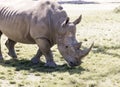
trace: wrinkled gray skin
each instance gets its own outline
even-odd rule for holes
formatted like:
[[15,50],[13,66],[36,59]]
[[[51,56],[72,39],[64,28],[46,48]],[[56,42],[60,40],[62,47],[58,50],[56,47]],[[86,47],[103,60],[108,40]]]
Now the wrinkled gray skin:
[[[81,64],[81,59],[89,53],[93,45],[94,44],[91,45],[89,49],[84,50],[78,49],[81,47],[81,43],[78,43],[75,37],[76,31],[76,26],[81,20],[81,16],[73,22],[71,22],[70,23],[69,18],[66,13],[61,6],[57,3],[49,1],[41,0],[42,1],[22,0],[3,0],[1,1],[0,2],[0,37],[3,33],[4,34],[8,37],[8,39],[5,44],[7,47],[9,51],[8,53],[11,57],[16,58],[17,58],[17,56],[15,52],[14,47],[17,42],[28,44],[37,44],[39,48],[36,54],[32,59],[33,64],[34,63],[36,63],[40,62],[40,58],[43,54],[44,55],[46,59],[46,63],[45,66],[51,67],[55,67],[56,65],[56,63],[54,62],[52,53],[50,48],[56,43],[61,54],[71,67],[72,66],[77,66]],[[0,59],[3,59],[3,57],[0,49]],[[1,45],[0,47],[1,49]]]

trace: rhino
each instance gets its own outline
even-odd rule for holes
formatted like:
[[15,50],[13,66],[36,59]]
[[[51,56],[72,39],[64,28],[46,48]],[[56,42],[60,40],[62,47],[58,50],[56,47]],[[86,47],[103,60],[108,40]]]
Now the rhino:
[[[33,58],[30,60],[34,63],[38,63],[40,62],[40,58],[43,54],[45,57],[46,61],[45,66],[50,67],[56,67],[57,65],[54,60],[53,57],[53,55],[51,49],[52,46],[57,45],[59,51],[70,67],[79,66],[82,62],[82,58],[89,54],[89,53],[93,46],[93,43],[89,48],[82,50],[84,49],[79,49],[81,48],[82,42],[78,42],[76,39],[76,25],[79,24],[82,18],[82,15],[79,16],[75,21],[71,22],[70,23],[70,19],[68,16],[66,12],[60,4],[56,2],[48,0],[4,0],[0,1],[0,38],[2,34],[5,34],[8,38],[8,39],[5,43],[5,44],[8,49],[8,54],[14,59],[18,58],[17,57],[15,50],[15,44],[18,42],[26,44],[37,44],[38,48],[39,47],[37,52]],[[3,60],[3,57],[1,51],[1,45],[0,47],[0,59]]]

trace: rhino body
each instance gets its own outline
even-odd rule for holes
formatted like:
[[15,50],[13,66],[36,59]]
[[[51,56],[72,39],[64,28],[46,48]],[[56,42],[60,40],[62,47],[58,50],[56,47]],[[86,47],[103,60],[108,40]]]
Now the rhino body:
[[[39,48],[36,54],[32,59],[33,64],[34,63],[38,63],[40,61],[39,59],[41,55],[44,55],[46,59],[46,63],[45,66],[54,67],[56,66],[56,64],[53,59],[52,53],[50,49],[54,44],[57,44],[60,52],[63,56],[70,66],[75,66],[80,64],[80,58],[75,57],[75,55],[80,54],[82,54],[81,57],[87,55],[92,47],[92,45],[86,53],[81,50],[79,50],[75,52],[75,48],[76,49],[74,45],[78,43],[75,37],[76,30],[75,25],[79,23],[81,19],[81,16],[76,20],[73,22],[69,22],[69,19],[66,12],[63,9],[58,3],[50,1],[41,0],[35,1],[37,0],[3,0],[1,1],[0,2],[0,37],[3,33],[4,34],[8,37],[8,39],[5,43],[9,51],[9,53],[8,54],[14,58],[17,58],[17,56],[14,49],[14,45],[18,42],[28,44],[37,44]],[[3,59],[2,54],[0,49],[0,58]],[[71,55],[71,52],[72,54],[74,50],[74,54]]]
[[[50,36],[54,34],[54,29],[53,31],[54,25],[51,24],[55,22],[55,23],[62,17],[66,18],[67,16],[64,11],[61,11],[61,8],[63,8],[56,3],[51,2],[47,1],[45,2],[39,1],[25,0],[27,1],[21,0],[16,1],[14,0],[9,0],[4,2],[2,3],[4,4],[0,3],[3,5],[0,5],[0,31],[6,35],[8,37],[14,41],[24,43],[30,44],[34,44],[36,43],[35,40],[37,38],[41,38],[39,37],[45,38],[49,40],[50,40],[53,38]],[[52,45],[56,43],[56,41],[54,43],[53,41]]]

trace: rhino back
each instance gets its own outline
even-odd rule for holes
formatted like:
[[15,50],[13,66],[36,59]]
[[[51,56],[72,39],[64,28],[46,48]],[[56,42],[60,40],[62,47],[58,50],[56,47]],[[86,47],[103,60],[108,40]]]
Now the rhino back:
[[[62,10],[62,8],[59,4],[47,1],[43,1],[41,0],[37,1],[29,0],[23,1],[25,0],[20,0],[16,1],[12,0],[5,0],[3,1],[7,3],[1,3],[0,6],[0,31],[1,31],[7,36],[11,39],[18,42],[27,43],[35,43],[34,39],[41,36],[47,38],[47,39],[51,39],[55,40],[55,33],[57,32],[54,32],[54,24],[56,24],[58,20],[62,17],[66,18],[67,15],[66,14],[64,11],[60,11]],[[31,35],[30,30],[33,34],[32,38]],[[39,26],[36,28],[37,24]],[[31,29],[32,26],[32,31]],[[51,23],[52,22],[54,23]],[[55,44],[55,41],[54,42]]]

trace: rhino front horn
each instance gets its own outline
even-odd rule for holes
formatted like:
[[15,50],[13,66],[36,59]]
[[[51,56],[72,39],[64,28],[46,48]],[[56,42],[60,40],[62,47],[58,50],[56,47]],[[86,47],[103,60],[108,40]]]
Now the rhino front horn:
[[80,50],[79,56],[81,57],[79,58],[82,58],[89,54],[89,53],[91,50],[94,44],[94,41],[89,48],[84,50]]

